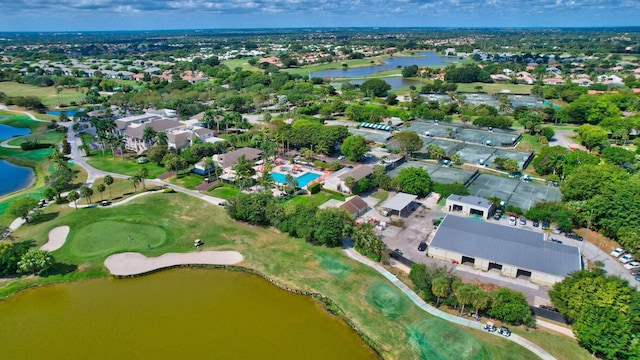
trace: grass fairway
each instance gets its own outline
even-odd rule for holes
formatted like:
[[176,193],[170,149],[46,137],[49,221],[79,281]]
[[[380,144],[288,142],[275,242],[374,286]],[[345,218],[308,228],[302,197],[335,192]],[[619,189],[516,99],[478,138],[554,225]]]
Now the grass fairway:
[[19,146],[23,143],[27,141],[31,137],[35,137],[39,143],[43,143],[56,144],[60,142],[65,138],[65,134],[59,132],[54,130],[47,131],[38,133],[32,135],[28,135],[11,140],[8,144],[15,146]]
[[60,95],[56,94],[56,87],[41,87],[25,84],[21,84],[14,82],[0,82],[0,92],[4,92],[8,96],[34,96],[40,99],[45,106],[52,107],[59,105],[61,102],[68,105],[72,102],[75,102],[79,104],[84,100],[84,89],[77,88],[77,89],[64,88]]
[[94,151],[91,156],[87,158],[87,162],[92,166],[100,170],[131,176],[138,175],[141,168],[146,168],[149,174],[148,177],[153,178],[162,173],[166,172],[166,169],[152,162],[149,162],[142,164],[137,163],[136,159],[124,157],[124,161],[121,156],[115,156],[115,159],[109,151],[105,151],[105,155],[100,151]]
[[514,329],[514,333],[515,333],[533,342],[542,347],[554,356],[558,360],[583,360],[594,359],[589,352],[580,346],[577,341],[569,338],[564,335],[560,335],[552,331],[545,330],[543,329],[535,331],[523,331],[519,329]]
[[[380,347],[384,357],[391,359],[536,359],[533,354],[512,342],[484,332],[461,327],[430,316],[415,306],[399,291],[374,270],[345,256],[340,248],[326,248],[288,237],[273,229],[246,225],[229,219],[224,210],[186,195],[158,193],[138,198],[122,206],[107,208],[92,208],[77,210],[56,206],[45,209],[51,220],[44,223],[22,227],[14,234],[20,239],[32,239],[39,245],[45,242],[48,232],[56,226],[67,225],[72,229],[65,245],[53,253],[57,261],[65,264],[66,271],[54,271],[50,277],[17,279],[0,284],[0,298],[35,282],[64,281],[104,275],[103,258],[113,253],[134,250],[149,256],[156,256],[168,252],[193,252],[193,240],[198,238],[205,242],[204,249],[238,250],[246,257],[243,265],[266,274],[285,286],[322,293],[332,298],[351,320]],[[153,241],[151,249],[146,249],[146,242]],[[133,237],[132,241],[128,239],[129,232]]]

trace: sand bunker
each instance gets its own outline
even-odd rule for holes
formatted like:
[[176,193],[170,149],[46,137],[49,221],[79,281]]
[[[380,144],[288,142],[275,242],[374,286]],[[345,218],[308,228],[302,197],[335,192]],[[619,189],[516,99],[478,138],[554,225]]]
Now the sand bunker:
[[48,238],[48,242],[41,246],[41,250],[49,251],[49,252],[57,250],[63,246],[70,231],[69,226],[60,226],[53,229],[49,232]]
[[238,251],[199,251],[188,253],[167,253],[157,257],[147,257],[139,253],[130,252],[111,255],[105,259],[105,265],[112,275],[119,276],[128,276],[141,274],[164,268],[180,265],[229,265],[236,264],[243,261],[243,257]]

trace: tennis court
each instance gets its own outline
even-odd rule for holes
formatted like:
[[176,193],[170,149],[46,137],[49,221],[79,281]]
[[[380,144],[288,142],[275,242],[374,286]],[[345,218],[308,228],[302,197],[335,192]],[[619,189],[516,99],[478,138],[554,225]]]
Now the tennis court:
[[434,164],[418,161],[408,161],[395,169],[389,173],[392,178],[396,176],[401,169],[408,167],[419,167],[425,169],[429,174],[433,181],[444,184],[450,184],[456,182],[463,184],[465,184],[472,179],[476,172],[465,170]]
[[555,201],[559,200],[561,195],[559,189],[555,187],[512,179],[484,174],[480,174],[471,184],[468,188],[471,194],[480,197],[486,198],[495,196],[511,205],[517,206],[524,210],[528,209],[538,202],[544,200],[551,201]]

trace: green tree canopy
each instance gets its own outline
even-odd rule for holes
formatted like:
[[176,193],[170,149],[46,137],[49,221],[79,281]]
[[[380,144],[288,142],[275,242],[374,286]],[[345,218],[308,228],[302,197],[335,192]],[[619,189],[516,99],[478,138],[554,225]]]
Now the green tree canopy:
[[421,149],[423,145],[423,141],[416,132],[412,131],[400,131],[402,132],[397,132],[391,137],[390,142],[391,147],[409,155]]
[[425,197],[432,191],[432,182],[428,173],[425,169],[418,167],[407,167],[402,169],[401,169],[397,176],[393,180],[393,184],[396,190],[411,194],[417,195],[420,197]]
[[359,135],[351,135],[345,138],[340,148],[341,152],[345,157],[351,161],[356,161],[362,158],[369,149],[365,139]]
[[391,86],[383,80],[376,78],[372,78],[374,79],[369,79],[364,82],[360,87],[361,91],[368,97],[383,97],[387,95],[387,91],[391,89]]

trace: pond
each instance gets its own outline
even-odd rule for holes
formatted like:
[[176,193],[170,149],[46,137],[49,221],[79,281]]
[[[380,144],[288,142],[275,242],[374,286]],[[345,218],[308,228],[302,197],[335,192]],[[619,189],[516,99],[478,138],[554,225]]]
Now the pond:
[[2,124],[0,124],[0,141],[5,140],[11,138],[15,136],[21,136],[26,135],[30,133],[30,130],[27,128],[23,128],[13,127],[8,125]]
[[61,111],[47,111],[46,114],[50,115],[59,116],[64,112],[67,116],[71,117],[75,116],[75,114],[80,110],[63,110]]
[[132,279],[100,279],[42,287],[24,291],[0,303],[0,339],[4,339],[2,349],[2,358],[13,359],[62,358],[113,359],[332,359],[376,359],[375,355],[342,320],[328,314],[319,303],[309,297],[293,294],[277,288],[260,277],[244,273],[221,270],[195,269],[174,269]]
[[343,78],[362,77],[369,76],[380,71],[394,69],[398,67],[403,67],[412,65],[425,66],[439,66],[446,65],[453,62],[457,62],[461,61],[460,59],[442,56],[437,54],[436,52],[421,52],[419,53],[415,53],[416,56],[412,57],[394,57],[385,59],[383,65],[375,65],[364,67],[355,68],[333,69],[326,70],[310,74],[310,77],[331,78]]
[[34,173],[31,168],[18,166],[11,163],[5,160],[0,160],[0,174],[2,174],[0,184],[0,197],[30,186],[34,179]]
[[[398,89],[404,87],[415,86],[419,90],[424,83],[414,80],[408,80],[401,77],[386,77],[381,79],[388,83],[391,87],[391,89]],[[364,78],[359,80],[351,80],[347,82],[354,84],[360,85],[365,82]],[[333,86],[337,89],[340,89],[342,85],[342,82],[332,82],[329,84]]]

